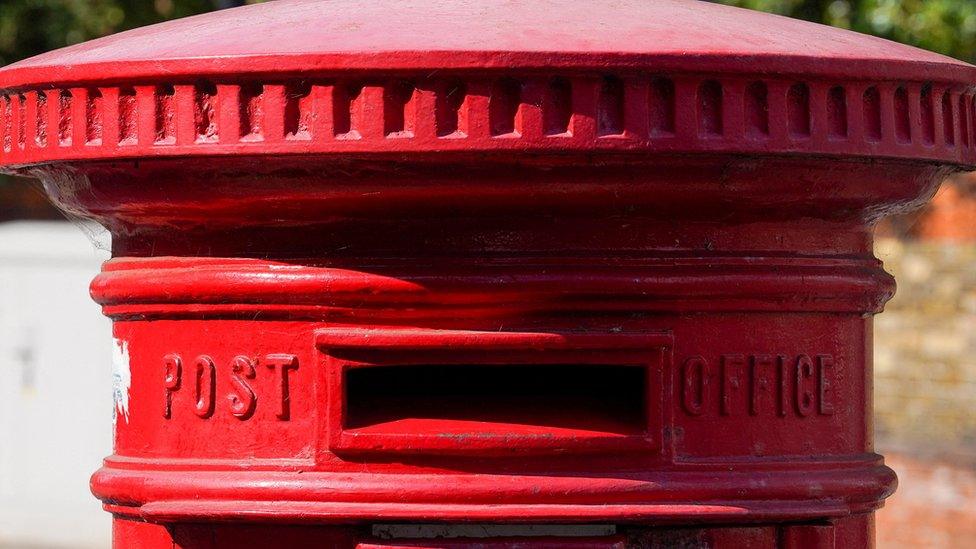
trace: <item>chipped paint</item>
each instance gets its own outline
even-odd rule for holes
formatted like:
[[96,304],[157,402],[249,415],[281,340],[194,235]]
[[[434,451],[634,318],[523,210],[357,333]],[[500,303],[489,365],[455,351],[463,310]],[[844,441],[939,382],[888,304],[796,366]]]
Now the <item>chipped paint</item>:
[[112,357],[113,389],[114,406],[113,411],[113,423],[117,421],[118,416],[121,415],[127,424],[129,417],[129,392],[131,384],[130,357],[129,353],[128,342],[113,337]]

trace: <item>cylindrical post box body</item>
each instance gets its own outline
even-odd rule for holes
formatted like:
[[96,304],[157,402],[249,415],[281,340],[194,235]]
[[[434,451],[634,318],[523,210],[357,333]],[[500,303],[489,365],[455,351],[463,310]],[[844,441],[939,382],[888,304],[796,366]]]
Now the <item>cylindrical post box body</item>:
[[895,289],[872,250],[872,225],[886,215],[922,204],[946,174],[972,164],[976,154],[972,66],[851,33],[699,2],[485,2],[435,6],[418,3],[299,2],[284,0],[148,28],[46,55],[0,71],[4,169],[37,176],[64,211],[97,220],[113,232],[113,257],[92,284],[92,294],[115,324],[115,452],[92,478],[93,491],[115,517],[116,546],[141,548],[356,547],[363,549],[486,547],[688,547],[829,548],[873,545],[872,514],[895,488],[895,476],[872,447],[871,322]]

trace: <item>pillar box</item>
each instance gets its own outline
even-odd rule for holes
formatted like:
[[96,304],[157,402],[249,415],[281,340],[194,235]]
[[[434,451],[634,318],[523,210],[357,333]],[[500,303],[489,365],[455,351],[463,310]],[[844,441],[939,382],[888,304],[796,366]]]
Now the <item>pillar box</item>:
[[488,547],[591,548],[660,547],[848,548],[873,546],[873,516],[897,482],[872,445],[872,319],[895,289],[873,252],[871,228],[881,217],[922,205],[946,175],[976,163],[975,68],[948,58],[851,32],[697,1],[382,2],[281,0],[139,29],[35,57],[0,70],[3,170],[39,178],[65,213],[98,221],[113,233],[113,256],[92,284],[92,294],[115,324],[115,452],[92,478],[92,490],[112,515],[117,548],[356,547],[366,549]]

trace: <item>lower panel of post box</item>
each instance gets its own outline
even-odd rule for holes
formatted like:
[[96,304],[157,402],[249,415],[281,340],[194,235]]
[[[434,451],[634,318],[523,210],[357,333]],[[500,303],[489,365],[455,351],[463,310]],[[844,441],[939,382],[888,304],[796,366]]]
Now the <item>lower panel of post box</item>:
[[856,515],[848,518],[815,523],[761,524],[736,527],[710,527],[670,526],[645,527],[632,525],[580,525],[552,524],[529,527],[514,525],[460,525],[444,524],[351,526],[337,527],[254,524],[173,525],[168,527],[122,519],[115,520],[116,549],[136,547],[143,549],[265,549],[270,547],[352,549],[632,549],[659,548],[716,549],[828,549],[872,547],[873,519],[867,515]]

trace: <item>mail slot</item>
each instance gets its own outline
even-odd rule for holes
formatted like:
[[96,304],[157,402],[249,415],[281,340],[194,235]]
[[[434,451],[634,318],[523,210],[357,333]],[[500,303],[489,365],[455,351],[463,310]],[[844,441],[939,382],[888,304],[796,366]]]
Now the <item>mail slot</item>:
[[[453,431],[460,437],[485,429],[485,436],[505,436],[510,429],[538,430],[545,434],[561,429],[625,435],[646,431],[646,372],[638,367],[599,365],[553,365],[546,367],[530,365],[450,365],[402,365],[371,368],[349,368],[344,373],[345,430],[379,430],[385,428],[421,434],[428,433],[444,436]],[[501,432],[495,434],[493,425],[498,425]],[[488,428],[475,424],[490,424]]]
[[976,69],[966,63],[837,29],[691,0],[584,2],[576,0],[463,2],[278,0],[150,27],[43,55],[0,69],[0,168],[37,179],[66,213],[98,221],[112,233],[112,256],[91,285],[91,294],[113,321],[115,448],[90,484],[112,518],[118,548],[240,549],[250,547],[423,548],[730,547],[827,549],[873,546],[873,513],[896,488],[895,474],[874,451],[872,417],[872,319],[894,293],[894,281],[873,254],[872,228],[882,217],[922,205],[947,174],[976,166]]
[[327,355],[323,369],[329,371],[330,448],[339,452],[408,453],[476,455],[549,454],[553,452],[617,452],[660,448],[663,438],[660,402],[672,343],[669,333],[602,333],[573,334],[401,329],[383,330],[327,329],[317,333],[317,345]]

